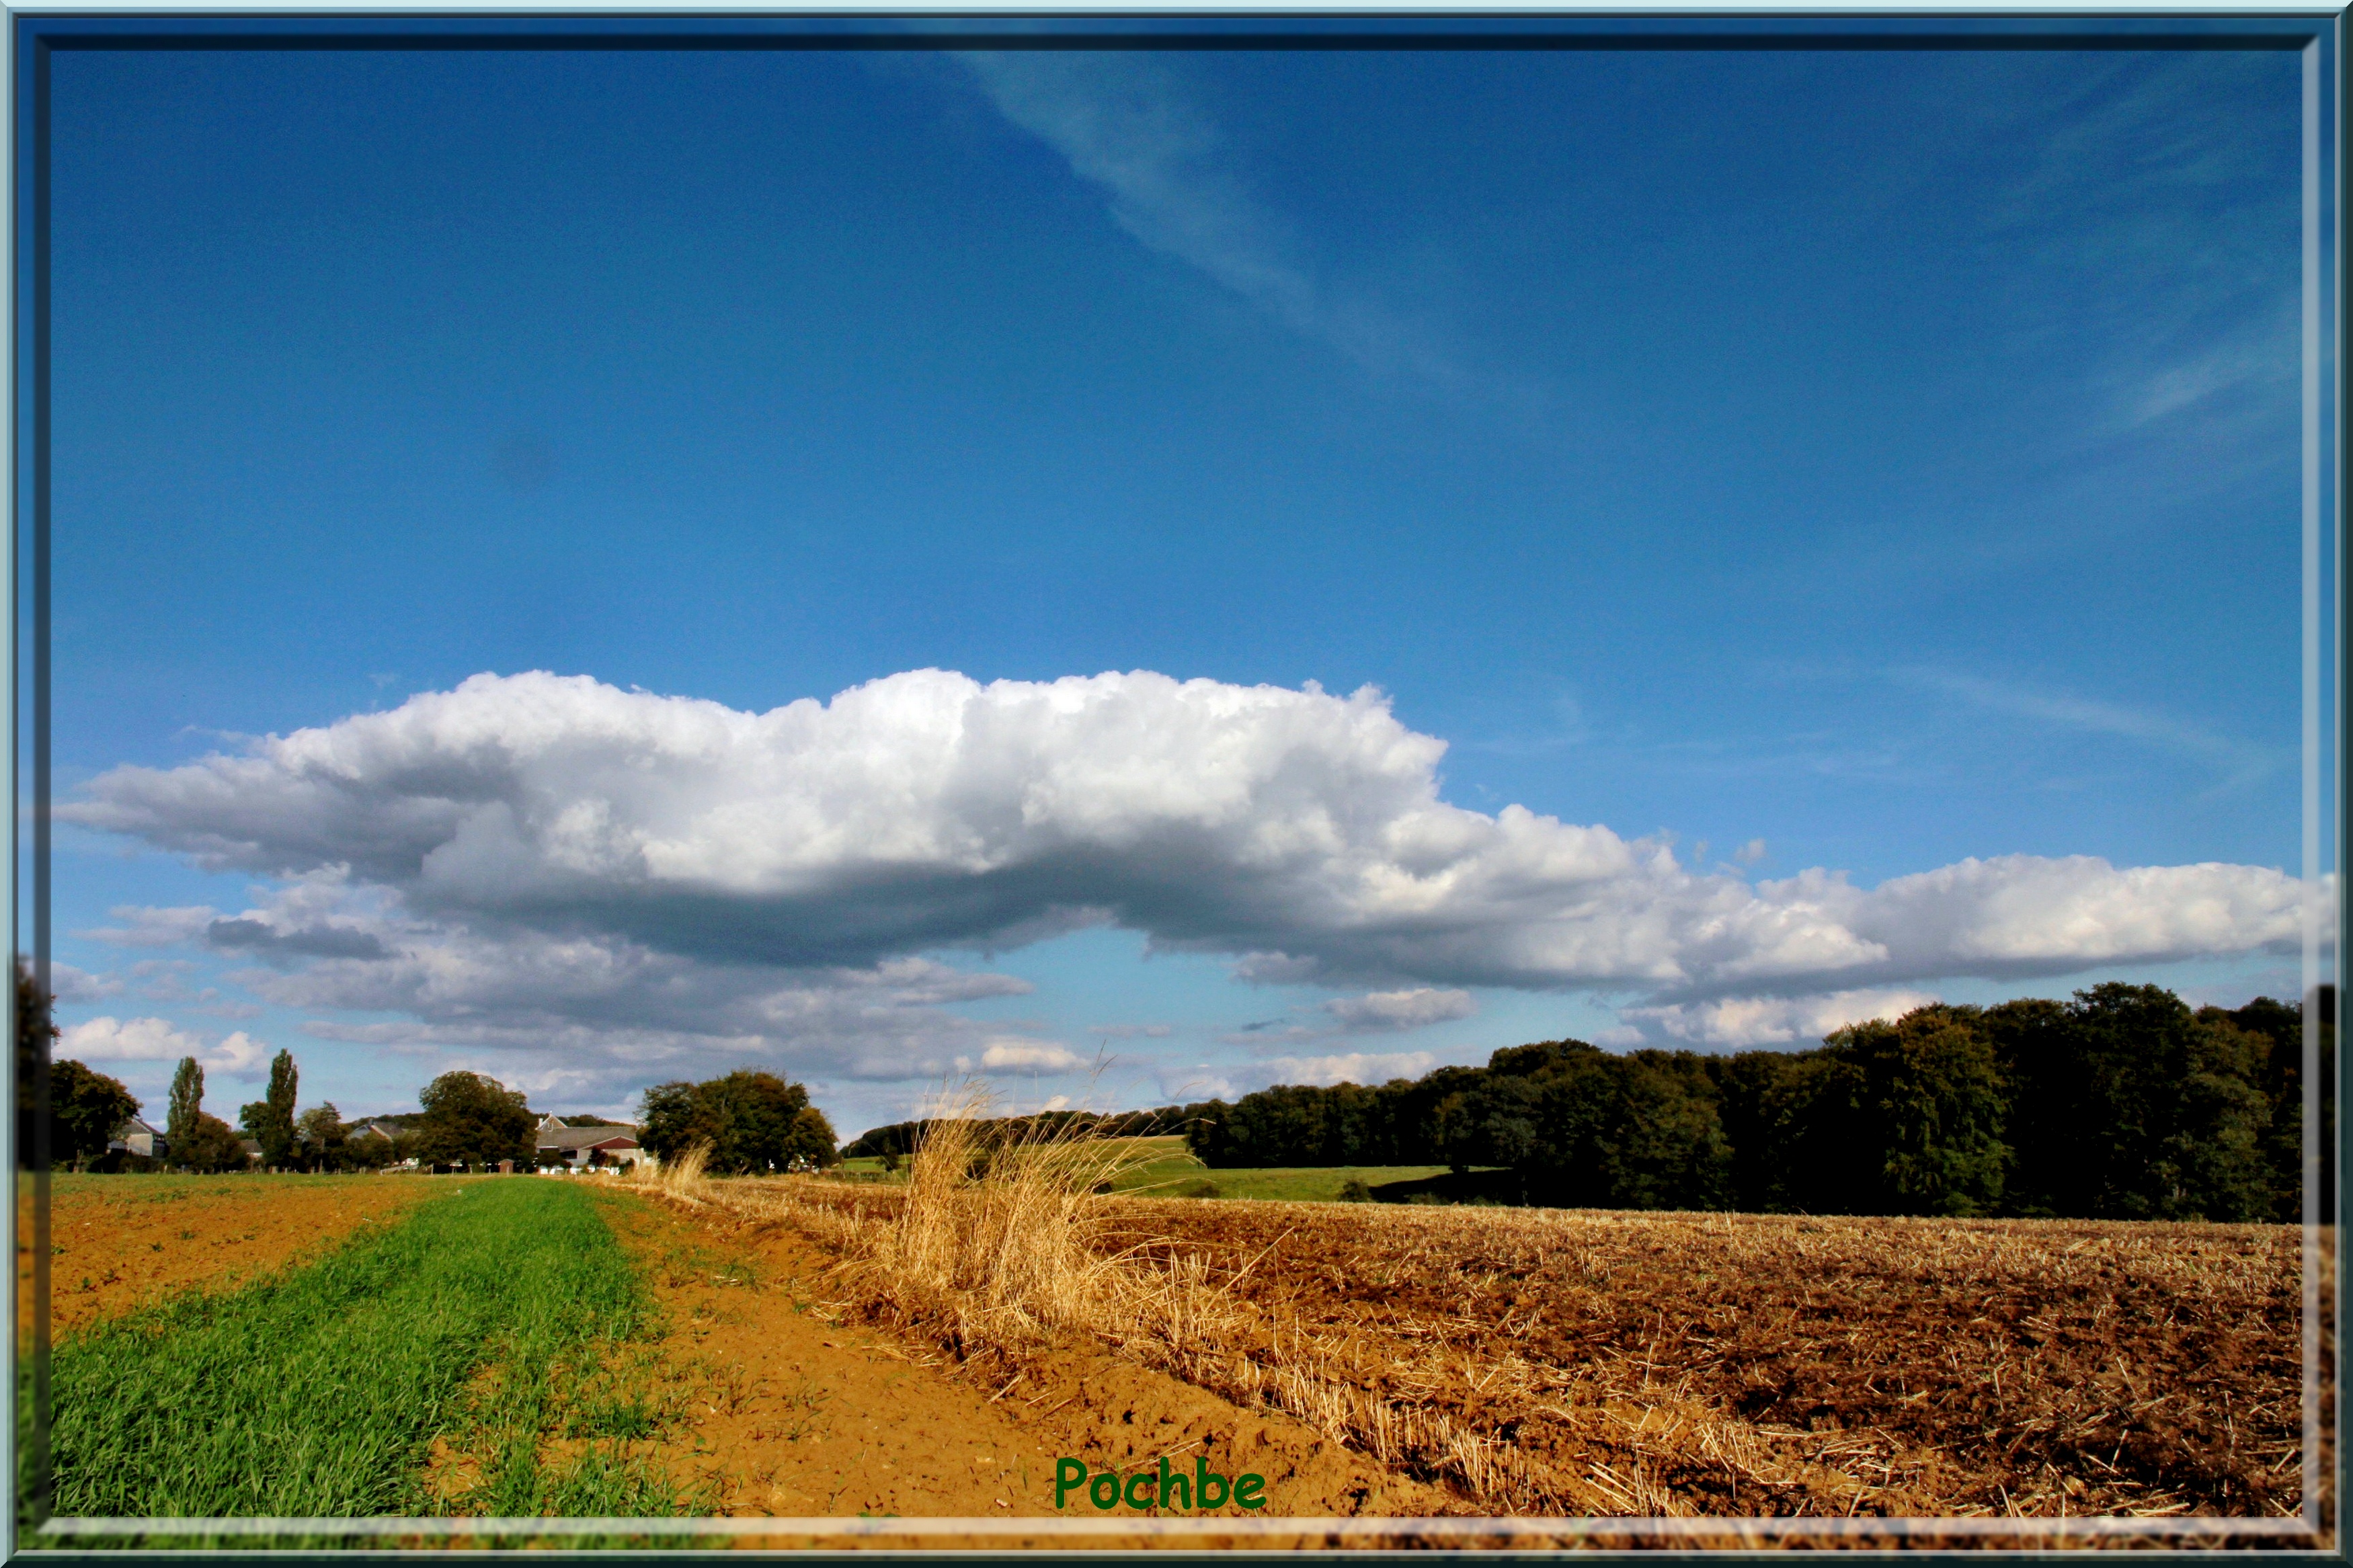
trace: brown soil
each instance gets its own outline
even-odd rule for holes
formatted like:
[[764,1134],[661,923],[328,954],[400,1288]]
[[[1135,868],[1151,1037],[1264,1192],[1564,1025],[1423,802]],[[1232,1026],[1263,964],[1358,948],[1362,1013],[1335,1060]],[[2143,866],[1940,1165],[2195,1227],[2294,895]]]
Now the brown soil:
[[1443,1412],[1562,1476],[1672,1512],[2289,1514],[2299,1505],[2298,1232],[2284,1226],[2030,1221],[1905,1220],[1156,1202],[1134,1205],[1140,1225],[1256,1266],[1233,1277],[1238,1293],[1320,1347],[1319,1362],[1390,1400]]
[[[209,1176],[134,1175],[63,1175],[54,1178],[51,1203],[51,1332],[58,1337],[186,1289],[224,1289],[319,1255],[366,1224],[390,1221],[435,1188],[429,1179],[372,1175],[237,1175]],[[29,1343],[33,1316],[33,1204],[29,1179],[18,1183],[17,1277],[19,1342]]]
[[[1115,1199],[1103,1247],[1205,1259],[1231,1310],[1181,1373],[1236,1401],[1275,1405],[1411,1475],[1438,1479],[1493,1514],[1762,1517],[2282,1518],[2300,1507],[2300,1232],[2287,1226],[2054,1221],[1912,1220]],[[799,1214],[836,1246],[897,1213],[900,1194],[802,1178],[707,1185],[710,1201],[747,1213]],[[2333,1380],[2333,1308],[2323,1299],[2322,1385]]]
[[[648,1265],[671,1328],[661,1348],[662,1379],[683,1394],[681,1418],[666,1447],[674,1476],[714,1513],[744,1517],[897,1516],[1100,1519],[1075,1490],[1058,1512],[1052,1493],[1057,1458],[1074,1457],[1094,1471],[1134,1472],[1166,1458],[1187,1475],[1198,1455],[1219,1474],[1264,1476],[1267,1516],[1421,1515],[1461,1509],[1446,1492],[1398,1475],[1288,1416],[1243,1408],[1176,1379],[1079,1346],[1017,1367],[991,1358],[958,1365],[851,1321],[846,1303],[829,1301],[826,1273],[836,1260],[788,1225],[750,1222],[710,1207],[687,1213],[625,1191],[609,1194],[605,1214],[626,1245]],[[1070,1544],[1069,1537],[988,1536],[988,1546]],[[1202,1546],[1204,1538],[1187,1534],[1164,1543]]]

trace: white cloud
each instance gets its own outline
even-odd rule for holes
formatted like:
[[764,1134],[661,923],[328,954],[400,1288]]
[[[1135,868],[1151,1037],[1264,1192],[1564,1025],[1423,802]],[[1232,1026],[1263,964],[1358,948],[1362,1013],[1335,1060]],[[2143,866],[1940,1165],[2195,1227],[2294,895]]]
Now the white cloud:
[[50,965],[50,983],[52,994],[57,1002],[67,1005],[94,1003],[120,994],[123,987],[122,978],[113,973],[91,973],[69,963],[58,962]]
[[1469,993],[1459,989],[1444,990],[1426,987],[1370,993],[1359,997],[1334,999],[1324,1004],[1324,1008],[1350,1031],[1406,1030],[1472,1016],[1477,1008]]
[[[1014,976],[965,971],[921,957],[891,958],[868,966],[808,969],[701,962],[602,932],[558,932],[417,917],[388,889],[353,885],[340,872],[303,878],[235,919],[270,931],[326,926],[364,933],[382,955],[268,963],[227,976],[275,1005],[318,1014],[301,1026],[310,1037],[372,1047],[417,1058],[420,1078],[454,1068],[483,1071],[518,1087],[561,1086],[569,1103],[619,1104],[657,1077],[705,1076],[745,1065],[785,1068],[809,1081],[828,1075],[886,1079],[937,1078],[952,1069],[958,1052],[978,1052],[1004,1026],[985,1026],[945,1010],[962,1003],[1028,994],[1032,984]],[[208,989],[195,995],[195,1011],[238,1016]],[[142,960],[166,980],[187,961]],[[355,1011],[396,1016],[360,1023],[333,1015]]]
[[871,966],[802,970],[699,961],[600,932],[557,935],[508,928],[483,931],[448,923],[411,922],[395,935],[398,949],[384,961],[318,961],[293,973],[257,969],[233,976],[277,1005],[319,1012],[354,1010],[404,1015],[398,1021],[354,1025],[324,1018],[303,1026],[315,1037],[372,1043],[430,1057],[442,1066],[477,1066],[512,1082],[554,1069],[598,1072],[601,1090],[624,1093],[654,1077],[702,1076],[746,1065],[786,1068],[803,1078],[834,1075],[888,1079],[940,1078],[964,1058],[984,1054],[1003,1026],[987,1026],[946,1010],[955,1004],[1024,994],[1030,984],[1013,976],[969,973],[921,958],[892,959]]
[[217,916],[217,911],[206,906],[168,908],[118,906],[109,910],[111,918],[124,924],[73,932],[78,937],[121,946],[172,946],[188,942],[199,935]]
[[196,1037],[178,1030],[164,1018],[149,1017],[123,1021],[102,1016],[68,1027],[53,1049],[57,1057],[89,1061],[166,1060],[200,1054],[205,1045]]
[[226,1037],[206,1055],[198,1058],[202,1065],[218,1068],[237,1077],[251,1077],[259,1072],[266,1058],[270,1053],[269,1047],[253,1040],[243,1031],[236,1031]]
[[1307,983],[1314,979],[1320,967],[1319,961],[1311,956],[1295,956],[1279,952],[1252,952],[1242,955],[1235,962],[1232,971],[1236,978],[1253,984],[1284,984]]
[[1230,1099],[1237,1093],[1232,1065],[1195,1064],[1163,1063],[1154,1069],[1153,1081],[1155,1091],[1150,1098],[1160,1103],[1187,1103],[1213,1099]]
[[170,769],[115,768],[58,815],[269,880],[249,910],[121,908],[99,938],[137,947],[182,943],[252,963],[228,977],[281,1008],[394,1015],[393,1023],[313,1018],[311,1034],[531,1072],[586,1072],[616,1095],[661,1073],[756,1064],[872,1081],[935,1077],[1008,1034],[952,1009],[1029,990],[1028,983],[916,955],[944,949],[994,950],[1106,921],[1145,931],[1157,948],[1230,953],[1244,980],[1378,986],[1327,1005],[1321,1030],[1247,1031],[1255,1046],[1470,1016],[1468,987],[1605,988],[1661,1008],[1725,998],[1852,993],[1965,975],[2007,978],[2296,946],[2302,884],[2274,869],[2237,865],[2118,868],[2091,857],[1978,858],[1861,889],[1820,868],[1756,884],[1681,864],[1668,844],[1509,807],[1489,816],[1439,799],[1440,742],[1398,724],[1384,699],[1133,674],[988,684],[926,669],[756,714],[544,674],[493,677]]
[[217,1069],[237,1078],[258,1073],[271,1051],[239,1030],[211,1045],[160,1017],[142,1017],[124,1020],[101,1016],[67,1027],[53,1049],[54,1058],[89,1062],[163,1062],[193,1056],[206,1069]]
[[1006,1037],[989,1039],[978,1058],[983,1068],[991,1070],[1041,1071],[1058,1072],[1082,1069],[1089,1065],[1087,1060],[1058,1043]]
[[1595,1042],[1620,1047],[1651,1042],[1659,1036],[1667,1044],[1731,1049],[1792,1044],[1812,1046],[1840,1028],[1871,1019],[1894,1019],[1939,999],[1926,992],[1900,990],[1848,990],[1826,994],[1792,997],[1730,997],[1702,1003],[1622,1009],[1623,1026]]
[[1344,1082],[1375,1085],[1398,1078],[1413,1079],[1427,1073],[1437,1064],[1437,1058],[1428,1051],[1405,1053],[1350,1053],[1307,1057],[1284,1057],[1272,1058],[1261,1066],[1252,1076],[1270,1084],[1330,1085]]

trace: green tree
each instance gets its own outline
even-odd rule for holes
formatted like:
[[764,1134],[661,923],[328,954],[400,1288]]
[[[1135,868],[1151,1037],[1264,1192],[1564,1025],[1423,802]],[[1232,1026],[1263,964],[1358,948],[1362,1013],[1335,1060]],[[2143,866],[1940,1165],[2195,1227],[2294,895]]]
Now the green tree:
[[526,1167],[533,1161],[535,1120],[528,1109],[525,1095],[485,1076],[460,1070],[438,1076],[419,1095],[424,1115],[417,1132],[416,1151],[418,1158],[436,1164],[489,1164],[511,1159]]
[[[1208,1167],[1236,1166],[1241,1162],[1228,1155],[1231,1146],[1229,1128],[1233,1108],[1220,1099],[1204,1103],[1201,1114],[1187,1125],[1185,1131],[1188,1152]],[[895,1142],[875,1144],[875,1152],[904,1155],[906,1149]],[[859,1142],[863,1144],[874,1136],[871,1132]]]
[[2014,1212],[2095,1217],[2249,1219],[2267,1216],[2276,1209],[2267,1143],[2272,1110],[2261,1086],[2269,1049],[2263,1037],[2226,1019],[2198,1016],[2168,990],[2111,983],[2078,992],[2066,1005],[2008,1004],[1986,1014],[2008,1084],[2017,1154],[2010,1205]]
[[1858,1184],[1842,1208],[1867,1213],[1966,1215],[1993,1213],[2000,1203],[2010,1151],[2003,1140],[2006,1108],[2002,1078],[1991,1042],[1977,1026],[1977,1009],[1933,1005],[1914,1010],[1894,1022],[1869,1021],[1842,1029],[1825,1041],[1826,1054],[1850,1066],[1856,1092],[1847,1109],[1854,1124],[1846,1134],[1862,1153]]
[[1733,1208],[1747,1212],[1780,1212],[1795,1205],[1788,1199],[1789,1156],[1782,1142],[1784,1131],[1778,1119],[1794,1080],[1803,1074],[1810,1054],[1757,1048],[1711,1059],[1711,1072],[1717,1084],[1719,1116],[1732,1152],[1730,1175]]
[[1718,1114],[1716,1088],[1704,1061],[1694,1053],[1646,1050],[1618,1057],[1581,1041],[1564,1040],[1495,1051],[1484,1081],[1466,1098],[1465,1117],[1474,1133],[1451,1152],[1476,1163],[1507,1164],[1516,1172],[1525,1201],[1561,1205],[1641,1208],[1716,1208],[1729,1201],[1733,1153]]
[[296,1122],[298,1160],[309,1170],[330,1173],[343,1168],[346,1163],[348,1134],[336,1107],[330,1101],[302,1113]]
[[173,1164],[203,1173],[247,1170],[250,1163],[236,1131],[201,1110],[206,1080],[202,1068],[193,1058],[184,1058],[175,1071],[171,1089],[166,1136],[167,1158]]
[[796,1115],[786,1142],[786,1164],[804,1163],[814,1169],[828,1169],[840,1161],[836,1133],[828,1118],[815,1105],[805,1105]]
[[2091,1146],[2083,1135],[2082,1119],[2097,1110],[2094,1065],[2085,1058],[2066,1005],[2048,999],[2026,998],[1987,1007],[1978,1023],[1991,1044],[2003,1081],[2007,1110],[2005,1134],[2012,1153],[2005,1185],[2003,1208],[2010,1215],[2035,1217],[2091,1214],[2086,1194],[2095,1178]]
[[194,1128],[184,1142],[173,1144],[169,1154],[174,1163],[200,1173],[242,1172],[251,1164],[237,1131],[216,1117],[199,1111]]
[[1876,1192],[1879,1151],[1863,1128],[1865,1084],[1860,1065],[1828,1050],[1795,1053],[1785,1070],[1767,1089],[1758,1116],[1766,1135],[1764,1162],[1770,1173],[1760,1206],[1769,1212],[1849,1213],[1858,1207],[1858,1194]]
[[[2260,996],[2233,1011],[2200,1009],[2201,1020],[2227,1022],[2261,1039],[2263,1060],[2256,1080],[2270,1107],[2270,1125],[2263,1141],[2272,1196],[2271,1219],[2294,1224],[2303,1220],[2306,1027],[2307,1012],[2312,1016],[2318,1059],[2315,1098],[2319,1110],[2319,1149],[2334,1149],[2336,1122],[2334,986],[2323,985],[2304,1004],[2288,1004]],[[2334,1223],[2333,1184],[2323,1182],[2318,1185],[2321,1224]]]
[[30,1169],[37,1163],[43,1124],[38,1114],[38,1100],[47,1080],[46,1067],[51,1042],[59,1036],[50,1016],[53,998],[38,985],[28,961],[20,952],[16,958],[15,994],[15,1065],[16,1108],[16,1152],[20,1167]]
[[197,1117],[201,1113],[206,1079],[201,1065],[192,1057],[183,1057],[175,1071],[169,1093],[166,1135],[168,1145],[174,1150],[194,1133]]
[[[15,1052],[17,1157],[21,1167],[32,1168],[45,1141],[50,1164],[79,1163],[103,1153],[116,1128],[140,1110],[140,1102],[117,1080],[95,1072],[75,1060],[50,1061],[51,1044],[60,1037],[50,1014],[54,997],[40,987],[26,959],[18,953],[15,972]],[[49,1106],[46,1123],[40,1119],[39,1105],[45,1087]]]
[[809,1104],[807,1088],[766,1071],[740,1069],[723,1077],[698,1083],[676,1081],[650,1087],[642,1097],[643,1147],[663,1162],[674,1160],[700,1142],[711,1145],[708,1169],[725,1174],[789,1169],[797,1157],[824,1167],[839,1159],[829,1122]]
[[294,1121],[299,1072],[290,1051],[281,1048],[272,1058],[269,1088],[264,1100],[245,1105],[240,1111],[240,1125],[261,1146],[261,1163],[269,1169],[290,1168],[299,1156],[299,1141]]
[[1616,1091],[1609,1120],[1595,1142],[1604,1201],[1612,1206],[1639,1208],[1718,1209],[1728,1205],[1732,1152],[1723,1131],[1712,1079],[1695,1053],[1643,1050],[1612,1060]]
[[639,1112],[643,1124],[640,1144],[651,1154],[666,1163],[675,1161],[697,1142],[714,1142],[709,1130],[699,1123],[694,1083],[688,1080],[675,1080],[649,1087],[641,1097]]
[[110,1140],[123,1122],[139,1112],[140,1103],[119,1080],[93,1071],[79,1061],[69,1059],[56,1061],[50,1068],[51,1156],[53,1163],[71,1163],[76,1168],[105,1152]]

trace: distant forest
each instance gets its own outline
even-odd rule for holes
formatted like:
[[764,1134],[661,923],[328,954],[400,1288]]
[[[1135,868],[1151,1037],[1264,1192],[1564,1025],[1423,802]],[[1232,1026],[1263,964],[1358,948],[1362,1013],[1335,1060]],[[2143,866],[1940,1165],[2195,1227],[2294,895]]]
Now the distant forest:
[[[1816,1049],[1713,1055],[1650,1049],[1617,1054],[1572,1039],[1499,1049],[1485,1068],[1450,1067],[1378,1086],[1279,1086],[1241,1098],[1085,1121],[1101,1135],[1180,1131],[1209,1167],[1425,1164],[1493,1171],[1462,1189],[1508,1202],[1564,1206],[1861,1214],[2298,1221],[2301,1217],[2303,1007],[2262,997],[2236,1010],[2192,1009],[2162,987],[2108,984],[2080,992],[2067,1004],[2031,998],[1989,1007],[1936,1005],[1838,1031]],[[2324,986],[2315,995],[2320,1026],[2324,1170],[2335,1142],[2335,992]],[[908,1122],[870,1131],[845,1153],[904,1152],[917,1128]],[[2333,1192],[2322,1192],[2324,1223],[2333,1219]]]

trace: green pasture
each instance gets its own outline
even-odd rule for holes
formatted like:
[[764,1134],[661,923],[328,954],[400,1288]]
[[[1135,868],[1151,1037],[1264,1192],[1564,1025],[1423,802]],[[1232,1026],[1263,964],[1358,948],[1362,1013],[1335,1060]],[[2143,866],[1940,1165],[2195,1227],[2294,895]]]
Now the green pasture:
[[[627,1440],[652,1435],[660,1419],[631,1376],[631,1345],[656,1327],[647,1285],[597,1212],[596,1195],[570,1183],[484,1177],[456,1181],[396,1223],[365,1229],[322,1259],[222,1296],[188,1295],[67,1338],[53,1355],[54,1513],[66,1516],[337,1517],[429,1514],[660,1516],[680,1512],[681,1501],[650,1464],[628,1456]],[[480,1479],[458,1499],[435,1495],[427,1472],[438,1439]],[[544,1462],[549,1438],[569,1438],[563,1461]]]
[[[1090,1159],[1099,1159],[1112,1174],[1113,1191],[1135,1195],[1293,1202],[1340,1202],[1343,1189],[1352,1179],[1371,1187],[1392,1182],[1419,1181],[1447,1173],[1446,1165],[1425,1165],[1211,1169],[1190,1153],[1181,1134],[1153,1137],[1099,1140],[1084,1145]],[[847,1160],[837,1170],[846,1179],[869,1182],[894,1181],[878,1158]]]

